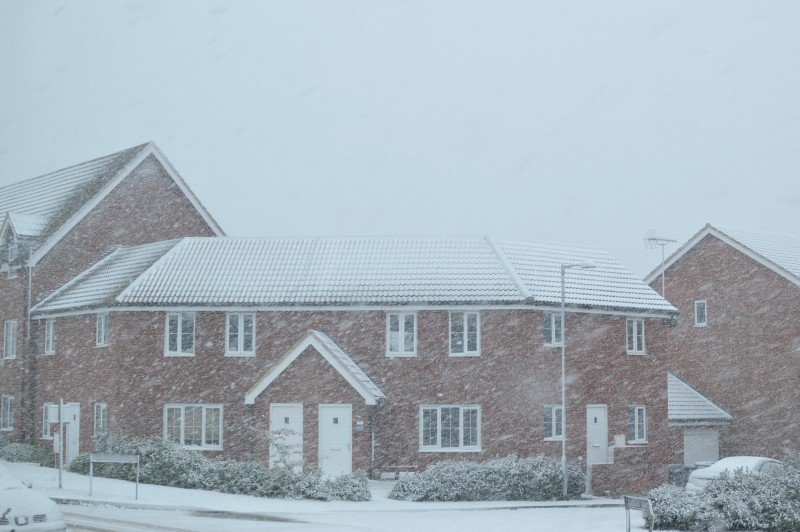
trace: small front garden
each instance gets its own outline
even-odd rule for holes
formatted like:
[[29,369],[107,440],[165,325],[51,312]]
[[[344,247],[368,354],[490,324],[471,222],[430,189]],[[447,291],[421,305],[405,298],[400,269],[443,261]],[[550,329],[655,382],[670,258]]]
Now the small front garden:
[[[444,461],[429,466],[425,471],[401,478],[390,492],[389,498],[412,501],[474,501],[507,500],[511,501],[528,500],[534,501],[562,499],[562,470],[560,461],[542,456],[522,458],[511,455],[507,457],[480,462],[468,461]],[[578,498],[585,490],[585,476],[580,469],[570,464],[568,468],[568,499]]]
[[795,456],[784,461],[784,467],[772,473],[759,476],[749,475],[742,471],[724,473],[710,482],[700,494],[687,493],[683,488],[671,485],[664,485],[651,491],[650,496],[655,516],[654,527],[658,529],[687,530],[745,530],[794,531],[800,530],[800,456]]

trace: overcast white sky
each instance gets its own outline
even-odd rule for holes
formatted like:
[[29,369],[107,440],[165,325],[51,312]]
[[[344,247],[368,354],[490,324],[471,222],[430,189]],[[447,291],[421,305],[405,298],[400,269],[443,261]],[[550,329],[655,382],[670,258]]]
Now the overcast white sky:
[[800,233],[800,1],[533,1],[509,2],[427,1],[91,2],[0,1],[0,184],[26,178],[154,139],[230,235],[413,234],[478,233],[604,247],[642,276],[659,261],[658,252],[645,250],[641,237],[650,228],[683,241],[707,222]]

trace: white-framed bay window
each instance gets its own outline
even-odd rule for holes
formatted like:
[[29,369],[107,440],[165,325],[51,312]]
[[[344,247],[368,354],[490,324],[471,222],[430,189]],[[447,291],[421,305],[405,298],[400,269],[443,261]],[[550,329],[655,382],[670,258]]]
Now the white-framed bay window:
[[254,356],[256,336],[255,329],[256,317],[255,313],[234,313],[232,312],[227,314],[226,325],[226,356]]
[[544,345],[557,347],[563,345],[563,320],[560,312],[544,312]]
[[544,405],[544,430],[545,440],[559,441],[563,439],[563,410],[561,405]]
[[103,347],[108,346],[110,328],[109,317],[109,313],[101,313],[97,315],[96,330],[96,347]]
[[44,354],[49,355],[55,354],[56,344],[56,319],[49,319],[45,321]]
[[647,443],[647,424],[646,407],[642,405],[630,405],[628,408],[628,444],[643,444]]
[[18,325],[16,320],[4,320],[4,336],[3,359],[11,359],[16,358],[17,336]]
[[626,323],[627,353],[641,355],[646,354],[645,339],[645,324],[644,319],[638,318],[627,318]]
[[106,403],[94,403],[94,437],[99,436],[105,434],[107,431],[107,412],[108,408]]
[[2,395],[0,398],[0,431],[13,431],[14,427],[14,405],[15,401],[14,396],[8,395]]
[[420,451],[447,452],[477,452],[481,450],[481,409],[479,405],[422,405],[420,409],[420,424],[419,428],[420,446]]
[[167,313],[165,323],[165,355],[170,356],[194,356],[195,330],[195,314],[191,312],[177,312],[175,313]]
[[164,409],[164,440],[173,442],[190,449],[211,450],[222,450],[223,405],[191,404],[165,404]]
[[416,356],[417,330],[417,317],[416,313],[410,312],[392,312],[387,314],[387,356],[394,357],[411,357]]
[[470,312],[454,311],[449,315],[450,331],[450,356],[480,356],[480,313],[473,311]]

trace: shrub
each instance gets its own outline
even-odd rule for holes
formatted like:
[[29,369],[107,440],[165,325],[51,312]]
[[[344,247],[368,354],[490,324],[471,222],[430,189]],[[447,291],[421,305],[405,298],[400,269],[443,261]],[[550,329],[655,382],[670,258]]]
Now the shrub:
[[36,463],[42,466],[48,467],[52,467],[54,463],[53,454],[49,448],[19,443],[7,443],[0,448],[0,458],[10,462],[29,462]]
[[703,530],[707,528],[714,522],[719,520],[721,516],[712,509],[710,504],[703,498],[686,492],[683,488],[669,484],[665,484],[652,490],[649,496],[651,500],[654,514],[654,529]]
[[[425,471],[404,478],[397,482],[389,494],[390,498],[415,501],[465,501],[488,500],[550,500],[562,498],[562,473],[560,461],[542,456],[519,459],[513,455],[504,458],[494,459],[482,462],[462,461],[443,461],[429,466]],[[573,465],[568,465],[569,498],[577,498],[584,490],[585,478],[581,470]]]
[[[318,471],[301,472],[292,466],[280,465],[269,469],[260,463],[220,459],[209,459],[196,452],[162,440],[130,439],[111,436],[105,436],[95,440],[95,452],[113,454],[136,454],[140,456],[140,479],[142,483],[217,491],[228,493],[267,497],[362,501],[371,499],[366,475],[362,471],[332,479],[326,478]],[[95,464],[93,473],[98,476],[128,480],[135,480],[135,468],[121,464]],[[88,474],[88,455],[80,455],[68,466],[71,472]]]

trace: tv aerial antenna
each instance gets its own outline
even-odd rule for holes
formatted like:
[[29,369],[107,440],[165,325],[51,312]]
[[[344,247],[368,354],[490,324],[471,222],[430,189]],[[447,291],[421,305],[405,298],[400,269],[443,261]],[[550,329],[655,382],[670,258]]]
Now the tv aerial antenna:
[[676,240],[671,238],[661,237],[656,234],[656,230],[650,230],[645,233],[644,239],[645,245],[647,249],[655,249],[657,246],[661,248],[662,261],[661,262],[661,273],[662,297],[665,297],[665,278],[664,274],[665,254],[665,245],[676,242]]

